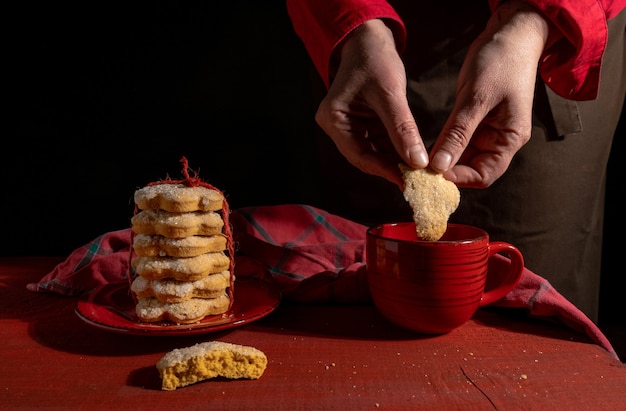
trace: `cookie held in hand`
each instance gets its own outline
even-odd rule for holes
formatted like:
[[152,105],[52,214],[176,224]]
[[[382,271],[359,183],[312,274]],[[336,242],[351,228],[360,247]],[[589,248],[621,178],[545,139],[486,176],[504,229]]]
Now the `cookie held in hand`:
[[402,173],[405,186],[403,192],[404,197],[413,210],[413,219],[416,224],[416,233],[421,240],[436,241],[442,237],[446,230],[449,217],[458,207],[460,200],[460,193],[455,184],[445,179],[442,174],[437,173],[430,169],[413,170],[401,163],[399,166]]

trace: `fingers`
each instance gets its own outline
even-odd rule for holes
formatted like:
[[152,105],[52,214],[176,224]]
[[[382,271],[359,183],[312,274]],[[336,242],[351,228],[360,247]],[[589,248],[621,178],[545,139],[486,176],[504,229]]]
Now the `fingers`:
[[459,187],[472,188],[484,188],[488,187],[496,181],[505,172],[509,165],[512,157],[493,152],[483,153],[473,158],[468,164],[462,163],[457,164],[442,174],[445,178],[453,182]]
[[490,109],[480,100],[463,98],[463,93],[459,93],[459,96],[451,114],[445,124],[431,151],[431,159],[430,164],[433,169],[438,172],[443,173],[450,169],[459,159],[468,146],[477,127],[487,114]]
[[390,142],[387,138],[375,139],[364,138],[363,136],[347,133],[334,133],[331,137],[340,153],[355,167],[366,173],[382,177],[395,184],[401,187],[402,183],[402,179],[400,171],[397,165],[400,160]]
[[365,172],[381,176],[398,184],[403,184],[397,164],[402,162],[413,168],[427,167],[429,159],[408,103],[406,92],[406,78],[404,65],[398,53],[392,32],[382,20],[374,19],[364,23],[347,37],[340,49],[340,59],[336,74],[326,96],[322,101],[316,115],[316,121],[333,140],[340,151],[353,165]]
[[[380,176],[402,187],[402,178],[398,166],[400,161],[415,169],[427,167],[429,159],[406,99],[405,87],[394,87],[389,84],[397,85],[392,81],[384,85],[368,83],[368,87],[356,87],[356,92],[347,92],[354,89],[354,83],[344,84],[339,82],[345,80],[343,77],[337,79],[319,106],[315,117],[318,124],[332,139],[343,156],[354,166],[367,173]],[[354,80],[353,76],[348,80]],[[340,83],[343,87],[337,87]]]
[[[445,126],[433,152],[433,160],[431,164],[433,168],[437,157],[441,158],[449,155],[452,161],[448,168],[436,171],[442,172],[445,178],[455,183],[460,187],[483,188],[488,187],[504,174],[509,166],[515,154],[530,138],[530,128],[510,121],[505,115],[496,115],[492,113],[486,116],[477,110],[475,120],[466,120],[463,124],[469,125],[461,132],[456,131],[449,133]],[[480,124],[474,129],[472,127],[475,122]],[[465,119],[467,114],[465,113],[459,116]]]
[[[417,155],[417,162],[410,158],[400,156],[401,149],[396,149],[403,146],[390,138],[390,134],[382,122],[380,118],[356,118],[348,113],[334,112],[330,121],[328,111],[322,111],[316,117],[318,123],[331,138],[340,152],[349,162],[362,171],[374,175],[380,176],[401,187],[403,183],[398,163],[404,162],[413,168],[424,168],[428,163],[428,156],[417,131],[417,127],[413,120],[413,138],[417,138],[417,151],[422,150]],[[402,139],[404,134],[397,132],[398,139]]]
[[391,100],[386,102],[386,107],[374,107],[380,115],[381,120],[385,127],[396,151],[401,159],[410,167],[416,169],[421,169],[426,167],[429,163],[428,154],[418,129],[417,125],[409,108],[406,98],[402,94],[402,98],[398,101]]

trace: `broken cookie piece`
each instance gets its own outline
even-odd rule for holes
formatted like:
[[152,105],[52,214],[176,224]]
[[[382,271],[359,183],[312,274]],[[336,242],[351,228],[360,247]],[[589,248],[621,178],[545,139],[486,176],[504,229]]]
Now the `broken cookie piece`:
[[402,194],[413,210],[413,219],[416,224],[416,233],[421,240],[436,241],[442,237],[446,230],[449,217],[458,207],[460,200],[460,193],[455,184],[445,179],[442,175],[428,168],[415,170],[411,169],[403,164],[399,164],[405,186]]
[[162,380],[162,390],[173,390],[215,377],[222,377],[232,379],[257,379],[261,377],[265,370],[268,362],[265,354],[257,348],[218,341],[210,341],[171,351],[161,358],[156,365]]

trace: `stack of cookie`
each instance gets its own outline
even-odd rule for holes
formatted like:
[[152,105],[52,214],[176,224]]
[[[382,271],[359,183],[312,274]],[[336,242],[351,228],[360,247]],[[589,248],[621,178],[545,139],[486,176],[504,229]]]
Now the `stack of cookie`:
[[134,197],[138,211],[132,219],[134,255],[130,263],[137,275],[130,286],[137,299],[136,312],[139,319],[146,322],[170,321],[181,324],[198,322],[207,316],[225,313],[230,307],[228,288],[231,284],[230,259],[226,254],[229,240],[223,231],[224,221],[220,213],[224,198],[220,192],[203,186],[190,187],[181,183],[149,185],[136,191]]

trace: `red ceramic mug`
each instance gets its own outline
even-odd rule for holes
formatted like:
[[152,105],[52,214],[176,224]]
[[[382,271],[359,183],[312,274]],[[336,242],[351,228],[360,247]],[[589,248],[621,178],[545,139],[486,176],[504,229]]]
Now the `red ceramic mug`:
[[[439,241],[424,241],[417,237],[414,222],[382,224],[368,229],[366,237],[366,254],[367,276],[371,295],[378,310],[389,320],[407,329],[426,334],[444,334],[469,321],[479,307],[495,302],[513,290],[520,280],[524,266],[522,254],[515,246],[501,241],[490,242],[488,233],[476,227],[457,224],[449,224],[446,232]],[[511,262],[507,271],[488,272],[488,260],[496,253],[507,254]],[[490,289],[485,289],[487,282]]]

